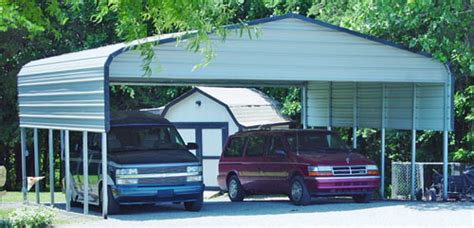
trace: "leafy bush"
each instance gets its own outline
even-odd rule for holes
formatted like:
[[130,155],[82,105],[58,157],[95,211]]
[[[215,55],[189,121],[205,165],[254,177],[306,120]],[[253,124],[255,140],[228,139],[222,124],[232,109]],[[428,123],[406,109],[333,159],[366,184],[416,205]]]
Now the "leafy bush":
[[23,207],[11,212],[8,216],[8,222],[11,227],[20,228],[36,228],[51,227],[55,214],[51,209],[44,207]]

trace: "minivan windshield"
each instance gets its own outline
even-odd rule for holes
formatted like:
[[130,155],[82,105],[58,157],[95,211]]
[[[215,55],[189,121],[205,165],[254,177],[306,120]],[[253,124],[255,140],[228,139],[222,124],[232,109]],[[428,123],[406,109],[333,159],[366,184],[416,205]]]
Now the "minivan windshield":
[[328,132],[306,131],[300,132],[292,132],[287,134],[286,138],[290,149],[298,153],[329,153],[335,151],[346,150],[350,150],[350,148],[337,134]]
[[107,137],[108,143],[108,149],[110,152],[133,151],[167,150],[178,150],[187,149],[182,139],[176,129],[172,126],[124,126],[122,127],[112,127]]

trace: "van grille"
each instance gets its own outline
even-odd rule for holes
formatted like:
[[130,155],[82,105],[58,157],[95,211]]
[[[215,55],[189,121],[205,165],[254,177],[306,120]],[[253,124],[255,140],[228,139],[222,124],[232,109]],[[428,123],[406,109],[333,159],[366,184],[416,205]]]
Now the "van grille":
[[333,169],[333,174],[334,176],[343,175],[363,175],[367,174],[366,166],[334,166]]
[[137,170],[139,174],[151,174],[168,173],[177,173],[186,172],[187,170],[187,166],[175,166],[173,167],[154,167],[140,168]]
[[[139,178],[138,180],[138,184],[147,185],[179,185],[186,184],[186,177],[182,177],[177,176],[179,177],[166,177],[144,178]],[[144,167],[138,168],[138,175],[143,174],[167,174],[182,173],[186,173],[187,171],[187,166],[178,166],[162,167],[159,166],[155,167]]]
[[138,184],[153,185],[180,185],[186,183],[186,177],[172,177],[168,178],[143,178],[138,180]]

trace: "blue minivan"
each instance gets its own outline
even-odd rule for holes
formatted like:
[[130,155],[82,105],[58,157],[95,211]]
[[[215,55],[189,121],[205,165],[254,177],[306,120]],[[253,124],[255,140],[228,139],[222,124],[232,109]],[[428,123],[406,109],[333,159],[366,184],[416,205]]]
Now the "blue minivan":
[[[197,149],[197,144],[193,143],[185,144],[175,127],[167,120],[157,115],[144,112],[133,111],[111,113],[110,130],[107,135],[108,171],[108,210],[110,214],[119,213],[121,205],[154,204],[170,202],[171,203],[183,203],[186,210],[191,211],[198,211],[202,208],[204,187],[202,173],[202,165],[199,159],[188,150]],[[101,135],[89,133],[88,137],[89,191],[89,204],[101,205],[101,181],[103,177],[101,173]],[[83,202],[83,174],[82,169],[83,165],[82,144],[78,137],[77,143],[72,143],[70,150],[71,161],[70,165],[72,188],[71,205],[76,205]]]

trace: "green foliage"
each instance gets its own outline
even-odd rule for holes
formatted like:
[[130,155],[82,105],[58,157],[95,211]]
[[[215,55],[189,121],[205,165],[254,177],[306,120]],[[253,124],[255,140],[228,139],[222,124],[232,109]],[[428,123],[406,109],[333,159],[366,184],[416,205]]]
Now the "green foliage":
[[39,228],[48,227],[52,225],[55,214],[50,208],[44,207],[26,207],[26,206],[15,210],[8,215],[8,221],[10,226],[17,228],[24,227]]

